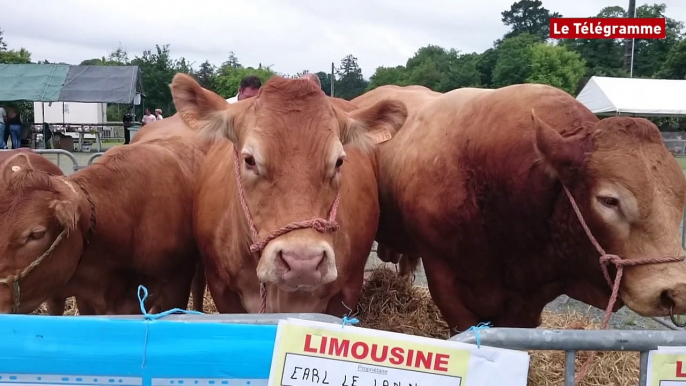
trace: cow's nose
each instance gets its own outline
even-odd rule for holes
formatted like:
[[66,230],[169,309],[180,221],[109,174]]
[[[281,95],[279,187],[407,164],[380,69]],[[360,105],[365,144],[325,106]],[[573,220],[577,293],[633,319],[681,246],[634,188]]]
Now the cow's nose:
[[325,264],[326,254],[324,250],[320,247],[298,246],[285,248],[277,252],[277,274],[286,285],[296,287],[307,287],[319,285],[327,270],[327,264]]
[[665,309],[669,309],[673,307],[673,311],[675,315],[680,314],[686,313],[686,283],[679,283],[661,291],[660,297],[660,301],[662,305]]

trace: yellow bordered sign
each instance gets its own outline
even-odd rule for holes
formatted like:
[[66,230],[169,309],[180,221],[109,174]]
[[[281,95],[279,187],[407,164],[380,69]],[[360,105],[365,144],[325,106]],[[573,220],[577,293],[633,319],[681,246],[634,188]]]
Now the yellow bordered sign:
[[483,385],[526,386],[530,355],[525,352],[484,347],[478,348],[472,345],[362,328],[294,319],[279,321],[268,386],[315,386],[320,385],[343,386],[469,386]]

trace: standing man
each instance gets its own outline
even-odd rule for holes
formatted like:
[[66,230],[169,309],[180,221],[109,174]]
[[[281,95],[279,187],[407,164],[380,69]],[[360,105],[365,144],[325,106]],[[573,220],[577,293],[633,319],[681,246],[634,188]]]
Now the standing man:
[[124,135],[125,139],[124,144],[129,144],[130,142],[130,133],[129,128],[133,126],[134,118],[134,116],[131,110],[124,114],[123,119],[124,131]]
[[[0,107],[0,149],[6,149],[8,138],[9,140],[9,129],[7,126],[7,115],[5,110],[1,105]],[[5,136],[5,133],[7,133],[7,136]]]
[[162,120],[163,118],[162,114],[162,110],[158,108],[156,109],[155,110],[155,114],[156,120]]
[[245,99],[253,97],[256,95],[261,87],[261,80],[257,76],[251,75],[243,78],[239,86],[238,94],[231,98],[227,99],[227,102],[231,104],[239,101]]
[[142,125],[144,126],[151,123],[155,122],[157,120],[155,116],[151,113],[149,109],[145,109],[145,114],[142,119]]

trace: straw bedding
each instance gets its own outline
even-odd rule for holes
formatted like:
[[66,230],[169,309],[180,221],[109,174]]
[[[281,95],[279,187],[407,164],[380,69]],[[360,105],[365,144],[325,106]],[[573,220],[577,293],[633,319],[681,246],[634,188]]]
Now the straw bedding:
[[[445,339],[449,337],[448,327],[434,304],[426,287],[414,286],[411,278],[398,276],[396,271],[382,266],[372,271],[366,281],[358,308],[356,317],[361,321],[359,326],[421,336]],[[599,352],[590,372],[581,385],[611,386],[637,385],[639,368],[639,353]],[[541,386],[564,385],[564,352],[552,351],[531,351],[531,357],[528,386]],[[578,313],[554,314],[544,312],[542,328],[565,329],[599,329],[598,324],[592,321],[585,315]],[[210,295],[206,292],[204,303],[204,312],[209,313],[217,312]],[[577,373],[588,357],[588,352],[579,352],[577,356]],[[68,299],[65,314],[70,315],[76,314],[72,299]],[[45,314],[44,306],[35,313]],[[192,299],[187,306],[192,307]]]

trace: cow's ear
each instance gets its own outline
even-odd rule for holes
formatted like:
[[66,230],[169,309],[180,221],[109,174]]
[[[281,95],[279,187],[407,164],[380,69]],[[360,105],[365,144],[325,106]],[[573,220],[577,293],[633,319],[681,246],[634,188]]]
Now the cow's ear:
[[30,170],[34,168],[30,161],[29,157],[25,154],[20,153],[9,158],[0,166],[2,170],[2,175],[3,181],[10,181],[19,172],[23,170]]
[[590,144],[589,137],[583,133],[564,138],[560,133],[538,117],[532,108],[531,115],[531,120],[534,132],[534,147],[544,163],[550,175],[556,177],[565,177],[570,178],[580,170],[583,166],[586,154],[589,150],[588,145]]
[[54,212],[54,215],[60,224],[68,230],[72,230],[76,229],[79,219],[79,204],[77,199],[68,199],[64,200],[53,200],[48,207]]
[[368,149],[376,143],[382,143],[392,138],[405,123],[408,114],[406,106],[403,102],[390,100],[382,100],[367,108],[359,109],[348,113],[348,118],[341,130],[341,140],[344,145],[350,143],[356,145],[363,149]]
[[230,104],[219,95],[202,87],[198,82],[189,75],[178,73],[174,77],[170,87],[173,99],[177,110],[188,124],[204,138],[210,140],[223,137],[236,142],[233,118],[234,114]]

